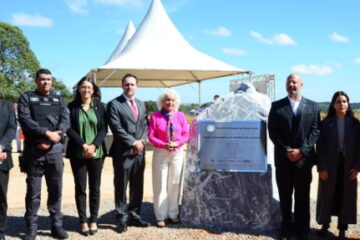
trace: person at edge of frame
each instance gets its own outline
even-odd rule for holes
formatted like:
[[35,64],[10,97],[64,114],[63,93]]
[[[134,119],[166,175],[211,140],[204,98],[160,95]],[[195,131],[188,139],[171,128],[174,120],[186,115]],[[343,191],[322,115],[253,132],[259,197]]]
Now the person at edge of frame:
[[360,169],[360,125],[359,120],[355,117],[350,105],[348,95],[342,91],[336,91],[333,96],[329,106],[327,115],[322,122],[321,133],[317,145],[318,158],[317,163],[317,169],[319,173],[318,196],[317,200],[316,217],[317,222],[322,225],[322,229],[318,232],[318,236],[323,239],[328,237],[328,229],[330,226],[331,216],[338,216],[338,226],[339,231],[338,236],[338,240],[346,240],[346,235],[345,233],[348,228],[348,224],[356,224],[357,220],[357,176]]
[[15,112],[12,104],[11,103],[0,99],[0,113],[1,111],[0,120],[0,240],[5,240],[5,231],[8,205],[7,204],[7,193],[9,178],[9,170],[13,167],[12,156],[12,150],[11,143],[15,135],[17,127],[15,117]]

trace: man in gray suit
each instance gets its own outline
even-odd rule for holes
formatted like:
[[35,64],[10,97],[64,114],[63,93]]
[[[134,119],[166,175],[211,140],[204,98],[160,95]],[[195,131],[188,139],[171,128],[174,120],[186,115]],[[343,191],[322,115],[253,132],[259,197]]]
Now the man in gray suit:
[[[122,80],[123,94],[109,102],[107,107],[108,123],[113,134],[113,142],[110,150],[110,154],[113,158],[114,176],[115,200],[115,205],[117,213],[118,229],[120,233],[126,231],[128,226],[148,227],[150,223],[143,221],[140,217],[140,211],[143,195],[144,172],[145,166],[145,143],[148,131],[146,111],[144,103],[134,97],[137,89],[138,79],[133,74],[126,74]],[[126,205],[126,189],[129,182],[130,188],[130,198],[128,208]]]

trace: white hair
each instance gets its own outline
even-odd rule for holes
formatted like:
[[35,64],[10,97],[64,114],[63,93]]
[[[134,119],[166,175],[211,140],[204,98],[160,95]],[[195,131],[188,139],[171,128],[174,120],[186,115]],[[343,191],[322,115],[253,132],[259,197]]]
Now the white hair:
[[174,107],[177,112],[180,105],[180,96],[175,90],[168,88],[158,97],[157,105],[159,112],[163,107],[163,105],[165,98],[170,97],[170,96],[175,98],[175,103]]

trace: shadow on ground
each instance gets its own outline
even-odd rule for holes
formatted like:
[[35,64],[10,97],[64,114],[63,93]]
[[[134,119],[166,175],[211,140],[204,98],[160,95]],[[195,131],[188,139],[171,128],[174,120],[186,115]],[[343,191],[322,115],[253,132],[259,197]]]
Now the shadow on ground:
[[[16,216],[8,216],[7,219],[7,224],[6,235],[12,237],[17,237],[21,239],[24,237],[26,230],[25,224],[24,217]],[[38,230],[37,235],[40,236],[49,236],[50,238],[51,221],[49,216],[39,216],[38,221]],[[79,219],[76,217],[72,216],[64,215],[63,221],[63,225],[67,232],[78,232],[79,230]]]
[[[197,230],[201,229],[205,231],[210,234],[219,235],[228,232],[239,234],[245,234],[253,236],[266,236],[276,238],[277,232],[272,231],[264,232],[240,231],[224,231],[220,229],[216,229],[210,226],[200,226],[187,223],[185,225],[184,223],[174,224],[167,222],[166,228],[173,229],[197,229]],[[104,214],[99,218],[98,225],[100,229],[111,229],[115,231],[117,227],[116,222],[116,210],[111,211]],[[148,222],[153,226],[157,225],[156,224],[156,219],[153,210],[153,204],[149,202],[143,202],[141,210],[141,214],[142,219]]]
[[[257,232],[251,231],[225,231],[212,226],[200,226],[189,223],[172,224],[168,223],[166,226],[167,229],[172,230],[180,229],[185,230],[201,230],[200,234],[220,235],[219,238],[224,237],[220,234],[233,233],[241,235],[247,235],[244,239],[255,239],[258,237],[266,237],[274,239],[278,239],[278,231]],[[15,216],[8,216],[7,221],[7,226],[6,235],[15,238],[23,239],[26,229],[23,215],[23,211],[17,211]],[[111,210],[100,216],[99,215],[98,225],[99,229],[117,231],[116,218],[116,210]],[[43,214],[46,210],[43,208],[38,220],[38,236],[52,239],[50,235],[51,221],[47,214]],[[78,233],[80,228],[80,223],[76,213],[76,216],[68,215],[64,215],[63,221],[65,230],[71,234],[72,233]],[[150,202],[144,202],[142,206],[141,213],[142,219],[148,222],[154,227],[156,224],[156,219],[153,210],[153,204]],[[309,240],[316,240],[320,239],[317,235],[317,229],[311,229]],[[353,235],[349,234],[347,239],[353,240],[360,239],[360,234],[359,236],[356,231]],[[326,239],[336,239],[336,235],[334,233],[330,232]],[[71,207],[71,212],[76,212],[76,206]],[[79,239],[76,234],[70,239]],[[159,231],[163,231],[160,228]]]

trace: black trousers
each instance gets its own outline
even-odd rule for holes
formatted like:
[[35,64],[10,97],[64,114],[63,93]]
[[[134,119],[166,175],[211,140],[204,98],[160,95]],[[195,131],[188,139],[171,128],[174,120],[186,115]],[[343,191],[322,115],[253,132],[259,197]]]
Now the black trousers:
[[7,193],[9,178],[9,171],[6,171],[0,170],[0,236],[4,236],[5,232],[6,223],[7,211],[7,206],[8,208],[7,201]]
[[76,204],[81,224],[87,222],[86,211],[86,188],[87,176],[89,183],[89,195],[90,217],[89,222],[96,223],[98,215],[100,200],[100,192],[101,176],[104,162],[103,158],[95,159],[83,159],[71,158],[70,161],[75,183],[75,196]]
[[[129,213],[129,218],[138,218],[140,213],[143,195],[144,176],[145,162],[144,153],[138,155],[127,158],[113,158],[114,176],[115,200],[115,204],[116,210],[118,214],[117,217],[122,218],[125,222]],[[126,193],[128,183],[130,188],[130,196],[128,208],[126,208]]]
[[[32,166],[36,166],[37,168],[42,170],[46,181],[48,194],[47,207],[50,214],[52,226],[62,226],[63,215],[61,211],[62,187],[63,168],[64,168],[62,153],[50,153],[34,159],[30,156],[27,156],[25,160]],[[38,211],[40,207],[41,199],[41,190],[42,176],[28,172],[26,177],[27,189],[25,203],[26,207],[25,218],[26,225],[28,229],[37,229],[38,225]]]
[[[280,204],[282,216],[282,233],[286,235],[290,235],[295,225],[295,231],[298,236],[303,236],[309,232],[310,226],[310,185],[312,180],[312,176],[311,171],[312,166],[306,165],[299,169],[293,162],[292,164],[290,161],[276,167],[276,179],[278,187],[280,200]],[[292,218],[292,196],[294,192],[295,206],[294,205],[295,213],[295,221],[293,225]]]

